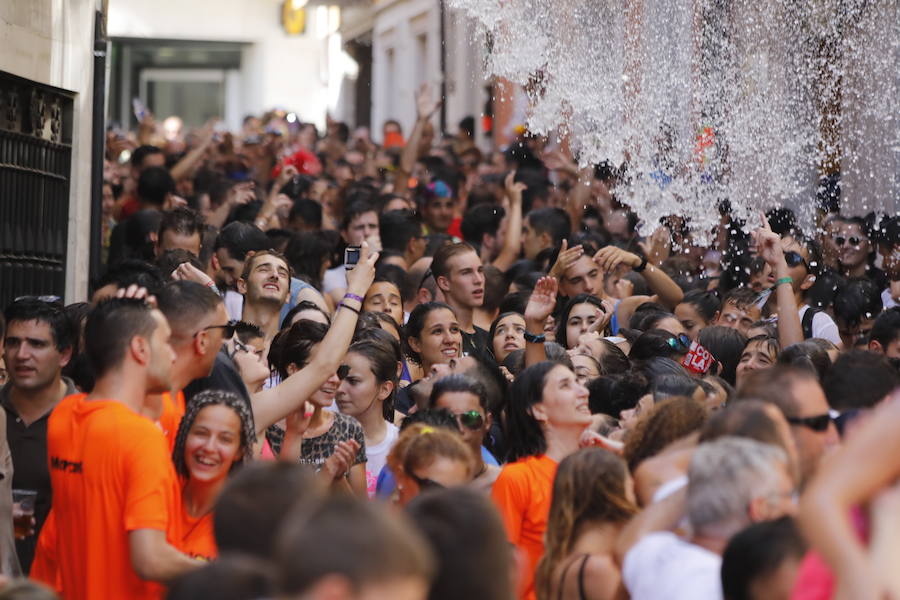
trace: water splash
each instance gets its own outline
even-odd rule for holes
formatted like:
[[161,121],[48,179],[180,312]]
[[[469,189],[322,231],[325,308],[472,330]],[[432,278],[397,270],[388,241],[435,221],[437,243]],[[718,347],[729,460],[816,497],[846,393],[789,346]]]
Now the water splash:
[[782,204],[793,208],[805,229],[814,226],[817,182],[828,166],[841,165],[845,214],[897,213],[900,184],[900,0],[449,0],[451,6],[475,18],[488,38],[487,72],[523,85],[531,103],[526,125],[535,134],[567,136],[582,166],[606,160],[628,165],[629,181],[618,193],[649,225],[670,214],[686,216],[693,230],[703,233],[717,223],[719,202],[728,199],[736,215],[754,222],[759,210]]

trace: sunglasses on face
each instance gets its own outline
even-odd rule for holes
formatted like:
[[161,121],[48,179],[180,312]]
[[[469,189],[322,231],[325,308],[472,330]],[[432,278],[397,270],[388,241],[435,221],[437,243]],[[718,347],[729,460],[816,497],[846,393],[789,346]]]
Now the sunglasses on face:
[[850,237],[838,236],[834,238],[836,245],[840,246],[844,246],[847,241],[852,246],[858,246],[865,240],[859,237]]
[[672,338],[666,339],[669,346],[678,351],[689,351],[691,344],[691,339],[685,334],[680,334],[677,336]]
[[808,266],[806,260],[798,252],[792,251],[788,251],[783,253],[787,264],[790,268],[796,267],[802,264],[808,271]]
[[203,328],[193,335],[197,336],[201,331],[207,331],[213,329],[223,329],[223,339],[229,339],[233,337],[235,332],[236,326],[238,322],[231,319],[227,324],[221,325],[213,325]]
[[803,426],[817,432],[826,432],[832,421],[832,416],[828,413],[807,417],[787,417],[787,421],[792,425]]
[[456,414],[455,416],[461,427],[464,427],[470,430],[476,431],[482,428],[484,424],[484,417],[479,411],[474,410]]

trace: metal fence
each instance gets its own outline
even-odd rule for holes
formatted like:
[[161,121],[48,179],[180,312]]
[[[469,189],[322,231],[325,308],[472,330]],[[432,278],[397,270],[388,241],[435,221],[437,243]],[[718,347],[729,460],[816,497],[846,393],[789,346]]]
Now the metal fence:
[[69,184],[71,165],[71,130],[72,96],[64,91],[44,86],[0,72],[0,308],[22,295],[65,295],[66,252],[69,205]]

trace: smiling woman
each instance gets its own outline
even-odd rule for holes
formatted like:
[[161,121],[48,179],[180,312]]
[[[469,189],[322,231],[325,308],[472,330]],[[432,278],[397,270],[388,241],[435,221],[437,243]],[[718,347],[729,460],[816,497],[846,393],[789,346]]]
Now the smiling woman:
[[211,390],[199,393],[192,399],[189,409],[180,424],[173,452],[173,459],[176,471],[184,482],[180,510],[176,511],[170,529],[173,545],[187,555],[211,561],[218,555],[213,532],[213,507],[230,473],[252,457],[252,451],[256,438],[252,412],[245,400],[229,392]]

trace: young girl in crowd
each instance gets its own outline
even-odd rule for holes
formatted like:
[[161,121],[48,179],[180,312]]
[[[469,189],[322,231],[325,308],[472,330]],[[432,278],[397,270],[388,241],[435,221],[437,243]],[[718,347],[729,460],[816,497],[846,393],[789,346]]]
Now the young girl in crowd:
[[494,359],[500,365],[512,351],[526,348],[524,338],[525,324],[524,317],[518,312],[507,312],[498,316],[491,325],[489,336],[492,341],[492,348]]
[[619,533],[626,523],[637,511],[632,481],[624,461],[608,451],[597,448],[587,448],[570,455],[560,463],[553,484],[553,493],[548,522],[545,553],[538,566],[536,577],[537,596],[542,600],[611,600],[623,597],[624,593],[620,571],[613,558],[613,552]]
[[393,423],[394,412],[392,399],[398,384],[398,363],[394,351],[384,342],[368,339],[354,343],[350,348],[339,371],[340,381],[335,399],[342,414],[351,416],[360,423],[365,437],[366,457],[366,486],[369,496],[374,496],[378,476],[386,461],[387,454],[397,438],[399,430]]
[[[308,398],[307,406],[287,418],[284,428],[276,425],[266,430],[266,438],[275,454],[283,459],[295,461],[320,469],[324,467],[327,460],[339,450],[344,454],[350,450],[353,455],[348,468],[342,471],[333,472],[335,485],[361,496],[366,495],[366,470],[367,450],[362,428],[358,421],[351,416],[326,409],[333,404],[340,382],[337,373],[333,373],[316,392]],[[284,379],[303,368],[318,349],[327,332],[327,328],[322,324],[302,319],[277,336],[270,351],[270,361]]]
[[404,329],[404,350],[409,359],[420,366],[423,376],[428,376],[435,365],[449,363],[452,359],[461,357],[462,336],[458,321],[454,312],[448,305],[440,302],[428,302],[417,306],[411,313]]
[[[559,318],[555,341],[567,349],[574,349],[577,345],[582,334],[586,333],[598,320],[602,321],[601,325],[605,326],[608,321],[606,314],[606,309],[600,299],[590,294],[579,294],[568,301]],[[592,330],[596,331],[597,327]]]
[[696,342],[698,338],[700,330],[714,323],[718,317],[721,301],[717,291],[693,290],[684,294],[684,299],[676,306],[674,312],[690,338]]
[[559,462],[578,449],[583,432],[591,423],[591,414],[588,405],[588,391],[577,382],[575,374],[564,366],[551,362],[541,362],[522,371],[515,380],[510,391],[506,425],[508,464],[503,467],[492,489],[492,497],[502,516],[510,542],[525,555],[527,566],[520,589],[522,598],[535,599],[535,592],[533,575],[539,559],[544,554],[544,539],[551,500],[552,484]]
[[252,412],[246,402],[232,393],[212,390],[202,392],[193,397],[179,427],[173,453],[174,468],[184,483],[182,494],[182,509],[173,516],[170,534],[174,546],[191,557],[209,560],[216,558],[217,552],[213,531],[213,507],[230,473],[251,459],[256,438]]
[[473,479],[475,459],[472,452],[459,435],[446,428],[418,423],[404,429],[388,457],[387,461],[397,480],[397,496],[400,504],[405,505],[421,493],[431,490],[449,488],[467,484]]

